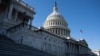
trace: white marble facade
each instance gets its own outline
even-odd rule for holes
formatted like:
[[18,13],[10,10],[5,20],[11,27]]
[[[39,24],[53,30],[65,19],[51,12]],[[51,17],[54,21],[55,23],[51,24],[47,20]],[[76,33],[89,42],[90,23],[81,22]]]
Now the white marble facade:
[[[21,1],[17,0],[7,0],[11,2],[12,3],[8,4],[9,5],[4,7],[6,7],[5,10],[0,10],[1,14],[0,12],[0,20],[3,20],[1,21],[0,22],[0,33],[5,34],[10,38],[16,42],[17,43],[27,45],[35,48],[49,53],[55,56],[89,56],[90,49],[89,49],[88,45],[84,39],[82,40],[76,41],[78,40],[73,39],[70,35],[70,30],[68,26],[68,23],[65,21],[63,16],[59,13],[58,12],[57,4],[55,2],[55,5],[53,9],[53,12],[49,15],[44,23],[43,27],[40,27],[40,28],[32,26],[32,23],[33,17],[35,13],[33,8],[28,5],[24,3],[20,0]],[[1,1],[1,3],[0,6],[2,3]]]

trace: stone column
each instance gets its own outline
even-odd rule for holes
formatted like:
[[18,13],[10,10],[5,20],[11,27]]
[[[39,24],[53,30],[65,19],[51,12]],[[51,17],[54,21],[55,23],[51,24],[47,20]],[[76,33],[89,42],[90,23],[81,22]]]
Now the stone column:
[[62,34],[63,32],[63,37],[64,35],[64,28]]
[[57,27],[56,29],[56,35],[57,33]]
[[[5,13],[4,18],[6,19],[8,16],[8,12],[9,8],[7,8],[5,12],[3,13]],[[2,15],[1,14],[1,16],[2,16]]]
[[54,35],[56,32],[55,33],[56,29],[54,28]]
[[61,29],[59,27],[59,35],[61,35]]
[[66,37],[66,30],[63,31],[65,31],[64,34]]
[[60,29],[58,27],[58,33],[60,36]]
[[55,28],[53,28],[53,33],[55,33]]
[[15,16],[15,20],[17,20],[18,15],[18,11],[16,10]]
[[71,52],[71,43],[69,41],[69,56]]
[[57,36],[58,34],[58,27],[57,29]]
[[61,29],[61,34],[63,37],[63,29]]
[[66,30],[64,30],[64,36],[66,36]]
[[8,14],[8,18],[11,19],[11,17],[13,9],[13,4],[10,4],[10,6]]
[[80,44],[79,47],[79,55],[81,53],[80,48]]
[[60,36],[61,34],[61,28],[60,30]]
[[69,43],[69,54],[70,52],[70,41]]
[[66,34],[68,37],[68,32],[66,30]]
[[53,29],[53,34],[54,32],[54,27]]
[[64,29],[63,28],[63,36],[65,36],[64,32],[65,33]]
[[65,35],[65,28],[64,30],[64,37]]
[[51,29],[51,32],[53,32],[53,29]]
[[53,27],[51,30],[52,34],[53,32]]
[[53,34],[54,32],[53,27],[52,29]]
[[72,44],[70,42],[70,53],[72,53]]
[[59,34],[59,27],[58,29],[58,36]]
[[33,19],[30,19],[30,26],[32,26],[32,23]]
[[57,27],[56,29],[56,35],[57,33]]

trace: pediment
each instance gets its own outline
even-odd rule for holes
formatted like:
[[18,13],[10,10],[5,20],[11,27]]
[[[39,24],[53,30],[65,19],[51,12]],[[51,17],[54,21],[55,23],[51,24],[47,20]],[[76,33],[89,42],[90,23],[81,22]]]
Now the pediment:
[[81,43],[87,46],[88,46],[87,41],[86,43],[85,39],[80,40]]

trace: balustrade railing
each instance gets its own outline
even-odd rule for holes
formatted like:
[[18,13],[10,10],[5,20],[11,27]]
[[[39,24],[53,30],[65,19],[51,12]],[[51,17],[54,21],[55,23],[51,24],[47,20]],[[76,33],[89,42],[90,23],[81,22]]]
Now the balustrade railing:
[[34,8],[30,6],[26,3],[22,1],[16,0],[18,2],[22,5],[29,8],[30,10],[34,10]]

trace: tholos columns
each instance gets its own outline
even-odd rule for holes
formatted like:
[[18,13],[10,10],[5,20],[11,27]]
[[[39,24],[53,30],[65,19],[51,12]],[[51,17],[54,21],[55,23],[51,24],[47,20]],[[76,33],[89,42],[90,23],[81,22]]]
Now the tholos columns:
[[33,19],[31,17],[29,24],[32,28],[32,23]]
[[17,20],[18,13],[17,9],[15,15],[15,20]]
[[11,4],[9,10],[8,14],[8,18],[11,19],[11,17],[13,9],[13,4]]

